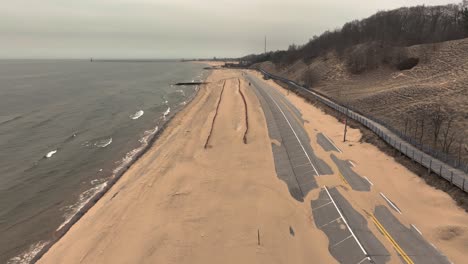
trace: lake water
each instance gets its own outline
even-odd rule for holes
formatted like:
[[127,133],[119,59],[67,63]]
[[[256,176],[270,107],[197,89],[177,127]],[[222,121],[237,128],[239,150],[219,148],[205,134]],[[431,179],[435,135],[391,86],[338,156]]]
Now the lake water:
[[35,253],[50,240],[56,230],[70,219],[86,201],[105,187],[107,181],[132,161],[132,156],[147,145],[149,140],[171,115],[182,108],[195,93],[197,86],[174,86],[170,84],[184,81],[201,80],[205,78],[204,65],[171,61],[149,62],[94,62],[74,60],[0,60],[0,263],[27,263]]

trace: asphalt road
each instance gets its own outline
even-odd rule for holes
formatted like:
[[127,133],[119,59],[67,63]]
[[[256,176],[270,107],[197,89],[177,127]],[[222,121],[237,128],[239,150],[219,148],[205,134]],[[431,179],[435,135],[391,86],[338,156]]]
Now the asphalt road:
[[299,111],[280,93],[267,85],[263,82],[255,77],[247,75],[247,79],[251,83],[264,111],[270,138],[277,143],[272,145],[276,171],[279,178],[286,183],[291,194],[297,201],[302,201],[309,191],[318,187],[315,178],[317,176],[329,175],[333,174],[332,170],[324,161],[317,157],[310,145],[310,140],[306,132],[303,127],[303,121]]
[[[365,263],[386,263],[392,258],[388,250],[376,237],[389,241],[402,263],[451,263],[436,248],[432,247],[416,229],[406,227],[393,215],[401,213],[390,209],[390,205],[380,205],[375,207],[373,212],[364,212],[353,207],[340,192],[336,187],[318,186],[316,178],[334,174],[328,164],[317,156],[311,146],[309,137],[304,128],[304,121],[299,111],[289,102],[285,96],[267,83],[255,76],[247,73],[246,77],[257,96],[265,114],[269,135],[272,140],[272,147],[276,170],[278,177],[286,183],[291,195],[298,201],[303,202],[307,193],[316,188],[321,188],[318,199],[310,201],[313,218],[316,226],[325,233],[328,238],[330,254],[339,262],[352,264]],[[336,164],[343,179],[356,191],[367,192],[372,188],[372,184],[365,178],[353,171],[348,161],[342,160],[331,153],[331,160]],[[342,152],[324,135],[317,138],[319,144],[327,151]],[[373,233],[367,226],[376,225],[379,232]]]

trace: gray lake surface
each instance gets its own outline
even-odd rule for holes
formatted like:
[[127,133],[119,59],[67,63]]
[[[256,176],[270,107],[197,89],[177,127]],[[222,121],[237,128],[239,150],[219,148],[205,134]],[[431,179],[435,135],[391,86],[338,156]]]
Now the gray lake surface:
[[204,65],[171,61],[141,62],[93,62],[81,60],[0,60],[0,263],[27,263],[38,250],[51,239],[55,231],[75,214],[85,202],[104,187],[107,181],[129,162],[136,151],[146,146],[149,140],[171,115],[180,110],[196,92],[197,86],[172,86],[173,83],[204,79],[207,72],[203,70]]

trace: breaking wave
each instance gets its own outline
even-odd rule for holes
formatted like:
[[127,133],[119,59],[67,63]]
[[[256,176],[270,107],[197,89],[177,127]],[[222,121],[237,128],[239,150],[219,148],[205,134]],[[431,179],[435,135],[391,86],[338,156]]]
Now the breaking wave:
[[134,120],[135,120],[142,116],[143,116],[144,112],[143,110],[140,110],[138,111],[134,114],[129,117]]
[[57,150],[54,150],[49,152],[44,156],[47,158],[51,158],[56,152],[57,154]]
[[98,193],[102,191],[107,185],[107,181],[105,181],[80,194],[78,201],[74,204],[68,206],[63,209],[66,211],[64,218],[65,216],[65,221],[56,229],[57,231],[64,227],[75,215],[77,213]]
[[14,257],[7,261],[7,264],[27,264],[31,263],[31,262],[36,255],[38,253],[48,244],[51,242],[44,241],[40,241],[32,245],[26,250],[18,256]]
[[105,148],[106,147],[112,143],[112,136],[111,138],[99,140],[94,143],[94,146],[101,148]]

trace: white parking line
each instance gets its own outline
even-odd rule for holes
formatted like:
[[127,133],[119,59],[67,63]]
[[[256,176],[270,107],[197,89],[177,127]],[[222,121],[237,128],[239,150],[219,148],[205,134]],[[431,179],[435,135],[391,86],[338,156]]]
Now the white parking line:
[[312,211],[314,211],[321,208],[326,206],[332,203],[333,202],[329,202],[325,204],[313,209]]
[[353,237],[364,254],[366,256],[368,256],[368,254],[361,244],[348,224],[347,221],[342,214],[335,202],[328,190],[326,186],[323,186],[323,187],[327,193],[332,202],[336,209],[339,214],[343,220],[343,221]]
[[[319,228],[320,229],[326,226],[339,220],[340,219],[342,218],[340,217],[338,218],[337,218],[317,228]],[[351,236],[352,235],[348,236],[351,237]]]
[[267,94],[270,98],[275,104],[284,117],[288,124],[295,136],[307,158],[309,162],[313,168],[317,176],[321,176],[320,175],[313,164],[302,143],[301,142],[292,126],[284,113],[277,103],[268,92],[266,92]]
[[398,213],[402,214],[402,212],[392,203],[394,202],[391,202],[381,191],[380,194]]
[[370,183],[372,187],[374,184],[365,176],[364,177],[369,183],[369,185]]
[[343,153],[333,142],[330,138],[323,133],[322,133],[329,142],[341,153]]
[[330,247],[334,247],[342,243],[348,239],[352,237],[352,235],[349,235],[349,236],[335,244]]
[[307,163],[304,163],[306,164],[302,164],[292,168],[294,168],[294,169],[305,166],[309,166],[311,164]]
[[422,232],[414,225],[412,224],[409,226],[412,226],[422,237]]
[[370,258],[368,257],[363,258],[359,263],[356,264],[360,264],[366,260],[369,260],[370,262]]

